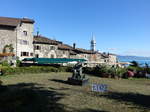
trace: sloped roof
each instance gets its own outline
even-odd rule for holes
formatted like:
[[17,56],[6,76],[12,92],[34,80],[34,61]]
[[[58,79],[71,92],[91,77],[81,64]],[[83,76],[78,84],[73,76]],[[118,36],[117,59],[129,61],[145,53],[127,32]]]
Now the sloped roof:
[[34,44],[46,44],[57,45],[62,43],[62,42],[50,39],[46,37],[42,36],[38,35],[40,36],[34,36],[33,41]]
[[74,51],[78,53],[84,53],[91,54],[95,54],[96,52],[91,50],[87,50],[82,48],[76,48]]
[[22,17],[21,22],[28,23],[33,23],[36,22],[32,19],[27,18],[23,18]]
[[75,51],[71,50],[70,53],[72,55],[76,55],[77,53]]
[[105,58],[109,58],[108,54],[102,53],[101,56]]
[[73,50],[73,47],[69,45],[65,44],[59,44],[58,47],[58,49],[65,50]]
[[26,18],[16,18],[4,17],[0,17],[0,25],[4,26],[8,26],[15,27],[22,22],[25,23],[32,23],[33,25],[34,21],[34,20]]
[[110,53],[108,54],[111,55],[118,56],[116,54]]

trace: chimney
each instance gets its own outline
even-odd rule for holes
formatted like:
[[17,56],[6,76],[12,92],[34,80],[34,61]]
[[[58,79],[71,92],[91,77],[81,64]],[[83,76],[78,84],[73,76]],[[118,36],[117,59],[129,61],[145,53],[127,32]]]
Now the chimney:
[[39,28],[37,26],[37,38],[39,35]]
[[73,49],[76,49],[76,43],[73,43]]
[[39,31],[37,31],[37,38],[39,35]]

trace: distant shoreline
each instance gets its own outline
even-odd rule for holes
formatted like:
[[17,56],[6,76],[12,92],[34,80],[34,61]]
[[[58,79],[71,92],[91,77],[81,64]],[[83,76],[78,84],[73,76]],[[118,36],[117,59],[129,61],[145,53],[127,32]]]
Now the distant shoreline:
[[118,61],[121,62],[130,62],[135,61],[139,63],[141,67],[142,66],[146,66],[145,65],[146,62],[150,67],[150,58],[146,57],[142,57],[130,56],[118,56]]

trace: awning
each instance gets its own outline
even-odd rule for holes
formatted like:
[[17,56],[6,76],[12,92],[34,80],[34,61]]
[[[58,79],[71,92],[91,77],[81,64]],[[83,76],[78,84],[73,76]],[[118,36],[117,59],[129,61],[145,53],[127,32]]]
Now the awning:
[[75,62],[75,61],[78,62],[84,62],[88,60],[82,59],[77,59],[63,58],[26,58],[21,61],[31,61],[35,63],[42,64],[51,64],[58,63],[62,63]]

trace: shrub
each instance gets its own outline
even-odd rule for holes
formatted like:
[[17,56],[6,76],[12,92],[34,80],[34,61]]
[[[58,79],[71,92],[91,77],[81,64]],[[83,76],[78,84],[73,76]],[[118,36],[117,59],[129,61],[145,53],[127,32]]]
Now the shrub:
[[134,72],[134,77],[140,78],[141,77],[145,77],[146,73],[150,72],[149,71],[149,68],[139,67],[129,66],[127,69]]
[[58,72],[72,72],[72,69],[74,68],[70,67],[66,67],[60,66],[62,67],[58,67]]
[[145,70],[149,75],[150,73],[150,68],[146,68]]
[[2,64],[2,66],[9,66],[11,65],[7,62],[9,61],[3,61]]
[[84,67],[83,69],[83,73],[90,74],[94,74],[94,72],[93,68],[88,67]]
[[101,66],[92,67],[94,68],[87,67],[83,68],[83,72],[87,74],[90,74],[101,77],[108,77],[110,74],[109,69],[110,67],[103,65],[99,65]]
[[128,69],[124,68],[112,67],[104,65],[102,65],[92,68],[87,67],[83,69],[83,72],[89,74],[94,75],[100,77],[112,77],[112,78],[116,76],[118,77],[122,77],[125,72],[126,74],[127,70]]
[[59,68],[55,67],[50,66],[52,67],[45,66],[47,67],[39,66],[32,66],[30,67],[13,67],[15,68],[9,67],[3,67],[1,68],[3,75],[9,75],[18,74],[33,73],[41,73],[56,72],[70,72],[71,70],[71,68],[69,67],[57,67]]
[[137,67],[139,67],[139,63],[135,61],[132,61],[130,66]]
[[117,68],[116,71],[116,76],[121,77],[119,78],[123,77],[123,76],[127,71],[127,69],[123,68]]
[[[100,65],[99,67],[95,67],[97,68],[99,73],[101,74],[106,73],[106,74],[109,73],[109,69],[111,68],[105,65]],[[98,68],[99,68],[99,69],[98,70]]]
[[16,65],[18,68],[21,64],[21,61],[20,60],[16,60]]

